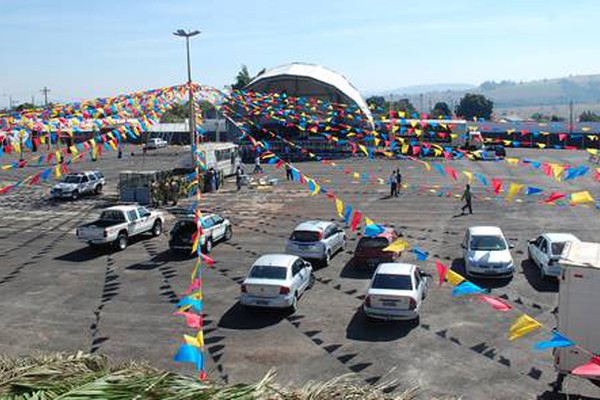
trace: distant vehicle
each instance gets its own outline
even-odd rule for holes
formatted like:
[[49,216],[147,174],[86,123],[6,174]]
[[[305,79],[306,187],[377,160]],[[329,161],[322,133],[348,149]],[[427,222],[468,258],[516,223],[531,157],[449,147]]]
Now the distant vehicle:
[[240,303],[245,306],[276,308],[288,308],[294,312],[297,308],[297,302],[304,292],[312,286],[314,282],[313,269],[311,264],[296,256],[280,254],[262,255],[255,261],[241,287]]
[[[576,342],[576,346],[554,349],[554,365],[559,374],[555,388],[561,390],[563,377],[575,368],[589,362],[592,354],[600,354],[600,318],[596,317],[600,308],[600,244],[584,242],[567,242],[558,262],[561,268],[558,299],[557,328],[560,334]],[[588,377],[595,385],[600,386],[600,375]]]
[[51,190],[51,197],[56,198],[69,198],[76,201],[81,195],[90,194],[100,194],[106,182],[102,173],[98,171],[85,171],[78,173],[71,173],[65,176],[62,181],[54,185]]
[[407,320],[419,318],[421,305],[426,296],[428,287],[428,275],[414,265],[402,263],[382,263],[377,268],[373,276],[366,294],[363,307],[366,316],[370,318],[388,320]]
[[580,240],[572,234],[564,233],[546,233],[535,239],[531,239],[528,243],[528,252],[529,260],[535,264],[539,268],[542,279],[549,277],[558,278],[561,270],[558,261],[563,250],[567,242],[580,243]]
[[[235,175],[237,166],[241,164],[241,159],[239,153],[239,146],[233,143],[225,142],[221,142],[217,143],[201,143],[198,148],[202,164],[207,168],[213,167],[222,173],[224,177]],[[191,162],[191,158],[188,156],[184,156],[179,164],[182,169],[188,170],[192,169]]]
[[397,232],[390,228],[386,228],[384,232],[374,237],[362,236],[357,244],[352,262],[352,266],[361,268],[368,267],[375,267],[381,263],[385,262],[389,263],[395,261],[401,254],[401,252],[382,251],[388,246],[396,240],[399,236]]
[[287,242],[286,247],[286,253],[296,255],[308,260],[315,260],[319,262],[324,266],[328,266],[333,256],[339,251],[343,250],[346,245],[346,236],[344,230],[332,222],[320,221],[309,221],[298,224]]
[[161,138],[150,138],[146,144],[145,147],[148,149],[155,149],[164,148],[168,146],[168,142]]
[[480,149],[472,152],[473,158],[476,160],[480,160],[484,161],[491,160],[493,161],[503,159],[506,155],[506,151],[504,147],[500,145],[485,145]]
[[468,228],[462,246],[466,272],[469,276],[492,277],[512,277],[514,270],[514,263],[510,251],[514,246],[508,244],[500,228],[491,226],[477,226]]
[[[220,241],[224,241],[229,240],[232,236],[232,227],[230,221],[216,214],[204,214],[201,219],[202,235],[199,242],[202,247],[202,251],[206,254],[211,252],[214,244]],[[191,252],[193,244],[193,236],[197,231],[196,223],[194,214],[184,214],[178,218],[170,232],[169,246],[171,250]]]
[[466,131],[465,133],[458,135],[456,139],[453,142],[453,146],[463,150],[471,151],[475,151],[480,149],[484,146],[484,141],[481,132],[477,131]]
[[159,236],[162,232],[162,228],[164,224],[164,217],[162,212],[156,211],[150,211],[143,206],[135,205],[112,206],[103,210],[98,220],[81,226],[77,228],[76,235],[79,240],[89,244],[91,246],[97,245],[112,244],[119,250],[123,250],[127,247],[129,239],[140,234],[146,233],[150,233],[154,236]]

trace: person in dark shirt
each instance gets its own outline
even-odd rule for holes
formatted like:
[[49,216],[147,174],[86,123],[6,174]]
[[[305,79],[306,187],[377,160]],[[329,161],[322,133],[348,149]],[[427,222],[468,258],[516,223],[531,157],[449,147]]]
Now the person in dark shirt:
[[468,209],[470,214],[473,214],[472,205],[472,198],[471,189],[469,184],[467,184],[463,193],[461,200],[465,200],[465,203],[461,209],[461,213],[465,215],[465,210]]

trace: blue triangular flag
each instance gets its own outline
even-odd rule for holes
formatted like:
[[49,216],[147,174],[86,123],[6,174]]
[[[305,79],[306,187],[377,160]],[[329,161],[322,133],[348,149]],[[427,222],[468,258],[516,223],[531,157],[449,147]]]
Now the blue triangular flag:
[[465,281],[460,284],[454,287],[452,291],[452,296],[457,297],[465,295],[483,293],[486,291],[482,288],[472,283],[472,282]]
[[534,349],[540,351],[545,349],[561,347],[570,347],[576,345],[572,341],[558,332],[554,330],[552,333],[552,337],[549,341],[545,341],[539,342],[534,345]]

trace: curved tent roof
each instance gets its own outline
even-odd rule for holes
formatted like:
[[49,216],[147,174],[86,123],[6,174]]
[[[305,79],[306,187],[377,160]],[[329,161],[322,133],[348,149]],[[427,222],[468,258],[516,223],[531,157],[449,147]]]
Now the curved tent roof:
[[370,111],[366,103],[356,88],[343,76],[336,72],[318,65],[302,63],[291,63],[270,69],[253,79],[245,88],[260,92],[280,92],[284,91],[290,95],[298,97],[314,97],[338,103],[351,104],[356,104],[366,116],[369,122],[373,127],[373,119]]

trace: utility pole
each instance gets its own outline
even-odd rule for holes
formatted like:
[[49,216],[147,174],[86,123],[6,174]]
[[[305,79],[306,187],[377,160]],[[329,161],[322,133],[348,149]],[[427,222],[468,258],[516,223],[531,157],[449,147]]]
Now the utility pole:
[[573,102],[571,99],[569,102],[569,140],[572,136],[573,132]]
[[[44,97],[44,106],[46,110],[48,107],[48,93],[50,92],[50,88],[49,90],[46,86],[40,91],[43,93]],[[47,150],[52,150],[52,135],[50,131],[48,134]]]
[[422,92],[419,96],[420,102],[420,114],[422,114],[423,113],[424,105],[423,101],[424,97],[423,93]]
[[186,38],[187,64],[188,85],[189,105],[189,124],[190,136],[191,158],[191,168],[195,169],[195,153],[196,149],[195,120],[194,103],[192,82],[191,73],[191,69],[190,48],[189,39],[194,36],[201,34],[199,30],[186,32],[185,30],[180,29],[173,33],[176,36]]

